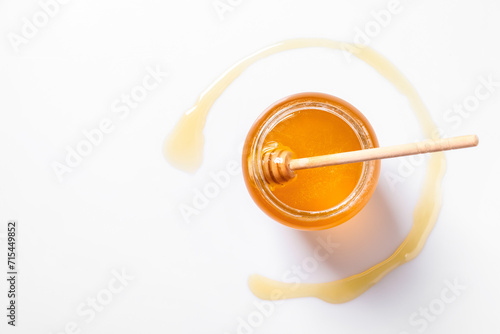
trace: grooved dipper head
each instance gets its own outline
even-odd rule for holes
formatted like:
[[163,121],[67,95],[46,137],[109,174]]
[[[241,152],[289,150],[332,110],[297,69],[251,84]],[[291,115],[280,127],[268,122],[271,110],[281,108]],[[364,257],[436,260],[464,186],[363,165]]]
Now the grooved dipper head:
[[295,177],[294,171],[290,169],[289,165],[292,155],[290,151],[279,149],[275,149],[265,153],[262,160],[262,166],[265,178],[267,182],[271,185],[275,185],[277,184],[282,185]]

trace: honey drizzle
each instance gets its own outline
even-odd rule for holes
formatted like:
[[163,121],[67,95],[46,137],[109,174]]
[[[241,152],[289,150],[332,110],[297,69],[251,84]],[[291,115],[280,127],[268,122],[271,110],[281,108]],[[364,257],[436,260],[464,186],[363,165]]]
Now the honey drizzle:
[[[415,89],[399,70],[380,54],[368,47],[325,39],[295,39],[284,41],[263,49],[245,58],[231,67],[200,95],[195,105],[185,113],[165,142],[164,155],[171,164],[185,170],[194,171],[201,165],[204,141],[203,132],[207,115],[214,102],[231,83],[249,66],[255,62],[270,55],[288,50],[312,47],[321,47],[347,51],[365,62],[376,70],[406,96],[414,112],[426,137],[431,138],[438,136],[438,131],[421,99]],[[285,283],[269,279],[259,275],[252,275],[249,279],[249,287],[258,298],[270,300],[275,299],[277,291],[280,295],[280,299],[303,297],[316,297],[330,303],[341,303],[349,301],[357,297],[379,281],[387,274],[399,266],[414,259],[421,251],[438,217],[441,206],[442,196],[441,183],[446,167],[445,153],[435,153],[429,158],[422,191],[413,214],[413,225],[406,239],[390,257],[367,270],[358,274],[332,282],[315,284],[299,284]]]

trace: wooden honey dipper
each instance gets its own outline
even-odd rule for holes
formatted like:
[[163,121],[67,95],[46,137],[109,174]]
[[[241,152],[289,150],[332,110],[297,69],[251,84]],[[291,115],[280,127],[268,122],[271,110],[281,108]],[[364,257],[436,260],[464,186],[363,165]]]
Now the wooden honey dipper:
[[283,184],[295,177],[295,171],[297,170],[314,168],[382,159],[413,155],[458,149],[477,146],[479,142],[478,135],[469,135],[450,138],[445,138],[392,146],[379,148],[375,148],[311,157],[306,158],[292,159],[292,152],[281,149],[277,149],[266,152],[263,157],[263,170],[266,181],[270,184]]

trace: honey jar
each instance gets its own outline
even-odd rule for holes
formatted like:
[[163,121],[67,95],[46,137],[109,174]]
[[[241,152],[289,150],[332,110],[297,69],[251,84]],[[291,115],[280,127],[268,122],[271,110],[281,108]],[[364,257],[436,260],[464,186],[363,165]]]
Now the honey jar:
[[342,99],[323,93],[301,93],[292,95],[274,103],[261,114],[251,128],[244,143],[242,161],[244,179],[248,190],[255,203],[269,216],[275,220],[290,227],[302,230],[320,230],[334,227],[345,222],[357,214],[368,202],[376,187],[380,172],[380,160],[300,170],[296,172],[296,177],[291,181],[283,185],[267,183],[262,166],[262,158],[266,151],[278,148],[285,148],[293,153],[293,158],[299,158],[359,150],[378,147],[378,140],[372,127],[364,115],[352,105]]

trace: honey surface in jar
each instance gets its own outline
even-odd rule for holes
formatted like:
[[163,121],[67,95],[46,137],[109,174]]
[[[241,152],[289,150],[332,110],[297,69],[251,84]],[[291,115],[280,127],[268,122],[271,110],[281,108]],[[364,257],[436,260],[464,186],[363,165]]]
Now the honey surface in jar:
[[[294,113],[277,124],[266,137],[266,146],[271,146],[276,143],[280,146],[288,147],[293,153],[293,158],[302,158],[358,150],[362,148],[357,134],[347,122],[336,115],[322,110],[306,109]],[[320,211],[329,209],[339,204],[349,196],[357,185],[362,173],[363,163],[355,163],[342,165],[300,170],[296,171],[296,178],[286,184],[273,187],[272,192],[282,202],[296,209],[310,211]]]

